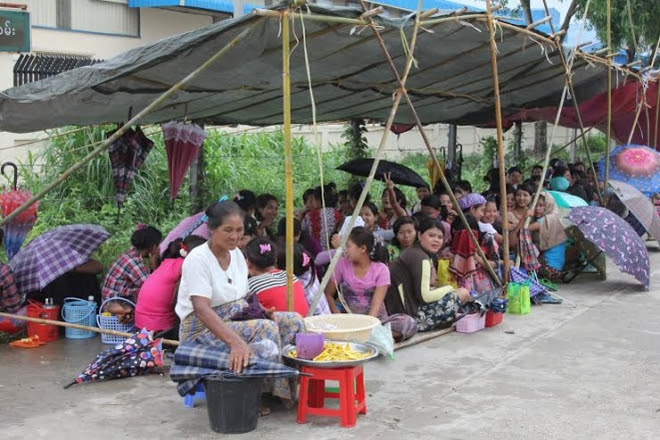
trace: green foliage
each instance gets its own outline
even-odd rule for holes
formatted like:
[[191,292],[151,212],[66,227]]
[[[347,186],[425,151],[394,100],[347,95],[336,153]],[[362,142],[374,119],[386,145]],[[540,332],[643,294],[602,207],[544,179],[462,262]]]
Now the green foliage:
[[[612,0],[611,5],[611,32],[613,50],[626,49],[629,57],[628,62],[632,61],[636,53],[652,49],[660,36],[660,2],[656,0]],[[596,31],[599,39],[605,47],[607,40],[607,1],[592,1],[589,7],[588,18],[589,23]],[[587,0],[577,0],[577,10],[575,14],[579,17],[583,17]],[[633,25],[631,28],[628,7],[630,6],[632,13],[632,21]]]
[[[95,256],[107,267],[116,257],[130,246],[130,236],[139,222],[152,224],[165,233],[171,229],[184,217],[191,214],[192,207],[187,178],[183,183],[178,197],[172,204],[170,197],[167,159],[160,130],[146,131],[155,144],[146,161],[136,175],[120,215],[118,216],[110,161],[106,152],[91,161],[50,193],[41,201],[38,220],[27,240],[58,226],[77,223],[91,223],[103,225],[112,235]],[[205,166],[205,178],[202,197],[208,204],[223,195],[231,196],[239,189],[251,189],[257,194],[267,192],[274,194],[280,201],[284,202],[284,176],[283,137],[281,132],[232,135],[210,129],[204,146]],[[36,194],[95,148],[93,144],[104,139],[104,132],[111,127],[100,127],[57,138],[37,153],[31,153],[20,167],[21,185]],[[293,143],[294,184],[297,206],[304,189],[320,185],[317,149],[298,137]],[[325,182],[335,181],[339,187],[345,187],[350,176],[334,169],[348,158],[344,147],[335,146],[322,154]]]

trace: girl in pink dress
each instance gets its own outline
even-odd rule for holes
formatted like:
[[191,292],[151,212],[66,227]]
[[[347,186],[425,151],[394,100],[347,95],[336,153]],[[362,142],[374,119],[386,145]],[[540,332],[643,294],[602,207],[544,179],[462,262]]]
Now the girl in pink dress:
[[190,235],[183,240],[178,239],[170,243],[166,251],[162,256],[162,261],[158,268],[148,277],[141,287],[135,310],[135,323],[139,329],[145,328],[151,331],[162,332],[167,331],[167,335],[178,340],[178,320],[174,309],[176,302],[178,287],[181,276],[181,269],[186,255],[194,248],[206,242],[204,238],[194,235]]

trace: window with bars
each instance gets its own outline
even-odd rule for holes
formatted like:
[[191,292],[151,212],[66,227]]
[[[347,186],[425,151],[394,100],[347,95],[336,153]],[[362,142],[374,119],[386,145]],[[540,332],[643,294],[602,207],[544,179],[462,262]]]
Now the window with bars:
[[81,56],[64,54],[60,55],[42,54],[21,54],[13,67],[14,80],[13,82],[14,86],[18,86],[40,80],[79,67],[95,64],[104,61]]

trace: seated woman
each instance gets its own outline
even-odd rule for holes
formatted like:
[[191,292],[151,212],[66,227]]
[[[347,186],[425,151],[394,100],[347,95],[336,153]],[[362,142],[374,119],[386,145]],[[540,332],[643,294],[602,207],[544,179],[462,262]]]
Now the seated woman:
[[[152,226],[148,226],[141,224],[131,236],[131,249],[120,256],[110,267],[105,277],[102,287],[102,297],[104,301],[113,297],[120,297],[125,298],[135,303],[142,286],[151,272],[158,266],[159,244],[162,239],[162,235],[160,231]],[[148,267],[143,260],[148,258]]]
[[506,220],[506,227],[508,227],[510,232],[510,249],[513,253],[518,247],[519,243],[519,233],[523,225],[522,221],[526,218],[534,193],[534,188],[527,184],[522,184],[515,190],[514,197],[514,205],[513,209],[508,210],[508,217]]
[[[250,357],[258,347],[271,346],[269,352],[262,350],[255,354],[273,361],[280,361],[279,347],[292,343],[297,332],[304,331],[304,322],[298,314],[273,312],[268,314],[272,319],[253,319],[240,321],[232,320],[233,316],[242,312],[248,305],[246,301],[248,294],[248,271],[247,264],[238,244],[243,234],[244,214],[240,207],[233,202],[217,202],[206,210],[211,237],[207,243],[192,250],[184,260],[177,302],[175,310],[181,321],[179,335],[180,341],[190,341],[226,348],[230,353],[230,369],[238,374],[248,365]],[[294,395],[295,383],[285,379],[276,379],[265,384],[273,395],[290,402]]]
[[274,231],[271,229],[275,226],[275,219],[277,218],[278,210],[278,202],[276,197],[271,194],[261,194],[256,198],[255,211],[255,217],[258,223],[257,235],[263,237],[270,237],[274,236]]
[[160,335],[169,339],[178,339],[178,320],[174,311],[184,259],[190,251],[206,242],[205,238],[191,234],[183,240],[178,239],[170,243],[167,250],[162,256],[162,262],[154,272],[146,279],[141,288],[137,300],[135,312],[135,323],[138,328],[145,328],[151,331],[167,333]]
[[386,188],[383,192],[381,198],[381,205],[382,207],[381,214],[378,219],[378,225],[383,229],[393,229],[393,226],[397,219],[401,217],[410,215],[406,208],[407,202],[406,198],[402,191],[396,187],[394,183],[391,179],[390,173],[386,173],[384,176],[386,185]]
[[[246,250],[246,257],[249,274],[248,287],[250,294],[255,295],[265,309],[273,309],[279,312],[287,312],[287,272],[276,267],[277,257],[277,249],[274,243],[264,238],[257,238],[248,243]],[[304,317],[308,311],[308,306],[303,287],[300,281],[294,275],[293,292],[293,307],[294,311]]]
[[[309,253],[315,256],[323,250],[321,245],[317,240],[302,229],[300,220],[294,217],[293,221],[294,231],[294,241],[301,244]],[[286,217],[284,217],[279,220],[277,228],[276,244],[280,247],[284,246],[286,239]]]
[[404,314],[388,315],[384,302],[390,283],[390,273],[387,265],[380,261],[386,257],[379,254],[387,253],[384,249],[376,244],[373,234],[364,227],[357,227],[351,230],[346,246],[345,253],[339,261],[327,286],[325,292],[332,313],[340,313],[335,300],[335,293],[340,289],[346,304],[352,313],[366,314],[379,318],[382,324],[390,323],[394,339],[399,341],[408,339],[416,333],[417,326],[413,318]]
[[[310,254],[297,242],[294,246],[294,262],[293,273],[299,279],[303,286],[308,305],[310,308],[314,301],[319,293],[320,284],[314,260]],[[313,315],[323,315],[331,313],[325,294],[321,294],[316,307],[314,308]],[[284,248],[280,246],[277,261],[277,266],[282,270],[286,270],[286,253]]]
[[455,274],[459,286],[471,291],[482,292],[493,290],[493,285],[486,268],[487,264],[496,269],[499,259],[497,249],[492,235],[486,234],[480,234],[478,222],[483,218],[486,201],[484,197],[477,193],[472,193],[462,197],[458,202],[468,222],[468,226],[479,241],[479,245],[486,257],[485,261],[479,256],[476,246],[470,237],[466,226],[459,219],[452,224],[453,235],[451,250],[453,255],[449,270]]
[[[329,250],[329,242],[332,234],[337,228],[344,218],[342,212],[332,207],[336,202],[327,188],[323,192],[321,187],[317,187],[312,190],[307,199],[309,207],[301,221],[301,229],[308,237],[312,239],[321,246],[321,250],[315,252],[315,249],[308,249],[315,255],[322,250]],[[326,208],[323,210],[323,198],[325,198]]]
[[42,302],[47,298],[53,298],[55,304],[63,304],[65,298],[72,297],[86,300],[92,295],[98,306],[102,303],[100,282],[97,276],[103,272],[103,266],[99,261],[91,259],[86,262],[65,273],[50,283],[40,291],[29,293],[28,298],[37,300]]
[[541,266],[537,271],[539,277],[555,282],[561,281],[561,272],[563,271],[566,259],[567,240],[568,239],[560,220],[560,213],[552,195],[548,193],[543,193],[540,197],[536,209],[536,221],[529,224],[529,230],[538,237],[537,246],[540,252],[539,262]]
[[394,222],[393,229],[394,237],[391,242],[387,247],[389,255],[389,260],[392,261],[396,259],[400,253],[402,251],[410,247],[415,243],[416,237],[416,220],[408,216],[404,216],[399,218]]
[[438,220],[427,216],[420,220],[417,232],[417,242],[411,247],[401,252],[397,260],[390,264],[391,276],[391,284],[386,303],[389,310],[398,313],[405,313],[415,318],[418,331],[426,331],[448,326],[455,320],[455,315],[459,305],[471,299],[469,293],[466,289],[455,289],[451,286],[438,286],[436,282],[436,270],[433,263],[433,258],[442,246],[443,240],[443,228]]

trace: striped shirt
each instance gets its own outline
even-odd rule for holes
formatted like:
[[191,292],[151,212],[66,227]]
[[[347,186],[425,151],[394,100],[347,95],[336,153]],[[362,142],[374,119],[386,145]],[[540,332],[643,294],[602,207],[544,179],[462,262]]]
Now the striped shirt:
[[[249,278],[248,283],[248,288],[251,294],[256,294],[259,301],[266,309],[273,308],[279,312],[287,312],[286,302],[287,296],[286,290],[287,286],[287,276],[286,272],[278,269]],[[294,311],[298,313],[302,316],[306,316],[308,311],[308,306],[304,289],[301,282],[294,276]]]

